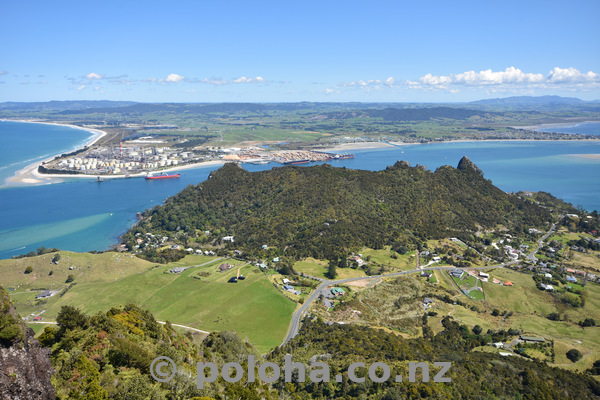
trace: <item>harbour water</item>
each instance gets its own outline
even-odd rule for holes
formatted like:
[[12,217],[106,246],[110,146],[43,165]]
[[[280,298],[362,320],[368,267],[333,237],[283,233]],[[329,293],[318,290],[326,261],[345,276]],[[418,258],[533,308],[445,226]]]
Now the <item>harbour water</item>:
[[[211,166],[181,171],[180,179],[151,181],[141,178],[119,179],[97,183],[85,179],[47,185],[20,187],[5,187],[0,190],[0,259],[32,251],[41,246],[77,251],[104,250],[118,242],[118,237],[136,222],[136,213],[160,204],[190,184],[197,184],[207,178],[210,172],[220,166]],[[581,154],[600,156],[600,141],[587,142],[571,141],[536,142],[528,141],[490,141],[486,142],[460,142],[397,146],[379,149],[353,151],[356,158],[328,162],[335,166],[357,169],[380,170],[400,160],[408,160],[412,165],[421,164],[432,170],[442,165],[456,166],[461,157],[466,155],[483,170],[486,178],[505,191],[542,190],[589,210],[600,208],[600,158],[585,157]],[[25,124],[34,125],[36,129],[26,130],[11,144],[11,135],[6,135],[8,122],[0,122],[0,137],[20,150],[21,161],[15,157],[0,160],[0,171],[9,176],[34,160],[39,160],[68,150],[89,139],[90,134],[74,129],[64,137],[48,130],[56,128],[48,125]],[[264,170],[281,165],[272,163],[263,165],[244,164],[244,168],[251,171]],[[600,132],[600,124],[586,124],[582,130]],[[39,139],[52,136],[51,147]],[[27,146],[26,153],[18,146]],[[301,168],[314,164],[304,164]]]

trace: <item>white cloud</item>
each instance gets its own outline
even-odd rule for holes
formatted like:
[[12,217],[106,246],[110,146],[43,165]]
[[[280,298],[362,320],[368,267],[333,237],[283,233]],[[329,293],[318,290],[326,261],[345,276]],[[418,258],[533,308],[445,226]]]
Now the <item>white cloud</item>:
[[483,87],[491,86],[500,87],[506,86],[527,88],[528,87],[544,87],[544,88],[586,83],[600,84],[600,79],[599,75],[591,71],[583,73],[573,67],[564,69],[556,67],[546,76],[540,73],[525,73],[520,68],[510,67],[503,71],[493,71],[490,69],[478,72],[472,71],[467,71],[462,73],[446,75],[436,75],[428,74],[420,78],[417,82],[413,81],[407,81],[407,85],[414,87],[429,87],[446,88],[449,86],[460,86]]
[[78,87],[77,90],[81,90],[85,89],[86,86],[84,85],[82,85]]
[[100,74],[99,74],[92,72],[90,73],[89,73],[85,76],[87,79],[94,80],[102,79],[105,76]]
[[215,85],[218,86],[227,84],[228,83],[227,81],[220,78],[210,78],[208,79],[204,79],[199,82],[204,83]]
[[248,78],[244,76],[241,77],[236,79],[234,79],[230,82],[234,84],[245,83],[263,83],[266,81],[260,76],[259,76],[252,78]]
[[[252,77],[251,78],[244,76],[240,77],[229,80],[225,80],[221,78],[216,78],[214,77],[200,80],[199,82],[202,83],[211,84],[217,86],[232,84],[258,84],[267,83],[267,80],[260,76]],[[281,83],[288,83],[286,82],[278,82]]]
[[586,72],[588,73],[583,73],[576,69],[571,67],[564,69],[557,67],[555,67],[550,73],[547,80],[552,83],[591,83],[600,81],[599,75],[591,71]]
[[168,75],[165,81],[167,82],[176,83],[181,81],[185,79],[183,76],[176,74],[173,73]]

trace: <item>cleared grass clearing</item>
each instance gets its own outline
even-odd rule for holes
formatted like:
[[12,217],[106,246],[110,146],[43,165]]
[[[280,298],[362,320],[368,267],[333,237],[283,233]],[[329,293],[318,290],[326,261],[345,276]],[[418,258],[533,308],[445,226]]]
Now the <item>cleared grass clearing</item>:
[[[67,286],[65,282],[68,276],[72,274],[76,282],[105,282],[110,280],[115,281],[129,275],[146,271],[157,264],[142,260],[127,253],[108,252],[99,254],[68,252],[70,251],[60,251],[60,260],[57,265],[51,262],[56,253],[50,253],[39,256],[16,259],[0,260],[0,284],[6,288],[14,288],[16,292],[42,288],[55,290]],[[28,274],[24,273],[27,267],[31,267],[33,271]]]
[[[86,280],[89,276],[84,275],[63,297],[56,295],[37,305],[35,301],[36,292],[27,292],[10,296],[22,316],[47,310],[42,314],[44,320],[53,321],[63,305],[76,306],[89,315],[121,305],[133,303],[150,310],[158,320],[168,321],[204,330],[215,331],[233,330],[253,343],[260,351],[265,352],[281,343],[296,305],[275,289],[267,277],[255,267],[240,261],[230,260],[219,260],[214,257],[188,256],[178,262],[156,267],[154,263],[144,263],[141,272],[135,269],[120,279],[115,279],[120,273],[120,269],[113,266],[100,266],[92,263],[93,268],[98,270],[98,276],[102,276],[101,268],[107,269],[104,282],[97,278]],[[174,266],[187,267],[211,262],[207,265],[190,268],[179,274],[168,273]],[[230,278],[236,276],[240,267],[240,273],[247,278],[236,283],[226,283]],[[225,262],[235,266],[226,272],[218,272],[218,266]],[[89,254],[92,258],[102,256]]]
[[[296,262],[293,267],[297,273],[303,273],[312,276],[324,279],[329,279],[324,275],[328,270],[328,263],[325,261],[312,258],[309,258]],[[342,279],[366,276],[365,272],[361,269],[345,268],[336,268],[337,275],[336,279]]]
[[365,259],[369,256],[371,257],[371,261],[381,265],[400,270],[410,270],[416,268],[416,251],[412,251],[402,255],[396,253],[397,259],[391,257],[393,253],[390,248],[390,246],[387,246],[382,249],[376,250],[368,248],[363,248],[360,253],[363,254],[363,259]]

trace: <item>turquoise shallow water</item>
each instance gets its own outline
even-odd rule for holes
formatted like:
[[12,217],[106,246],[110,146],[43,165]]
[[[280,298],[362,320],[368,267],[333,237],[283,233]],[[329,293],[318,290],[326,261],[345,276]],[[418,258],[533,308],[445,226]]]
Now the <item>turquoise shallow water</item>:
[[[11,187],[0,189],[0,259],[31,251],[42,246],[78,251],[103,250],[116,243],[119,236],[136,221],[136,213],[161,203],[190,184],[196,184],[206,179],[211,170],[219,168],[214,166],[182,171],[180,180],[147,181],[142,178],[122,179],[99,183],[82,180],[66,183],[25,187]],[[600,154],[600,142],[564,142],[465,142],[399,146],[382,149],[355,151],[356,159],[331,161],[334,166],[359,169],[380,170],[400,160],[407,160],[413,165],[418,163],[432,170],[442,165],[456,166],[461,157],[466,155],[483,170],[486,178],[505,191],[532,190],[543,190],[574,204],[589,209],[600,209],[600,159],[582,158],[576,154]],[[68,137],[59,152],[90,137],[77,130],[73,136]],[[250,171],[269,169],[279,164],[255,165],[244,165]],[[0,158],[1,165],[9,165]],[[41,147],[38,152],[45,153]]]

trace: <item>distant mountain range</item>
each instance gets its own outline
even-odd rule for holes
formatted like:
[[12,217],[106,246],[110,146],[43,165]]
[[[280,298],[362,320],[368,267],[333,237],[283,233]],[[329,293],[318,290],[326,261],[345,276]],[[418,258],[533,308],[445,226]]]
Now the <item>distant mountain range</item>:
[[28,111],[32,111],[36,110],[41,111],[52,111],[75,110],[87,109],[103,107],[110,108],[122,107],[136,104],[136,102],[126,101],[93,100],[70,100],[68,101],[29,102],[8,102],[0,103],[0,110]]
[[[521,104],[525,105],[570,104],[580,104],[589,103],[578,98],[547,95],[548,96],[516,96],[504,98],[486,99],[471,102],[468,104],[502,105],[508,105]],[[598,103],[598,100],[594,101]]]
[[[408,107],[445,104],[452,105],[453,103],[369,103],[354,102],[334,103],[307,102],[255,103],[148,103],[129,101],[91,100],[72,100],[60,101],[54,100],[46,102],[6,102],[0,103],[0,109],[9,110],[39,110],[56,111],[81,110],[101,112],[107,109],[124,108],[124,111],[138,112],[153,111],[167,107],[175,108],[200,109],[205,109],[210,112],[219,111],[260,111],[272,109],[286,109],[291,110],[318,107],[368,108],[385,108],[391,106],[404,108]],[[453,104],[484,105],[538,105],[557,104],[570,105],[599,104],[600,100],[585,101],[578,98],[547,95],[548,96],[516,96],[503,98],[485,99],[464,103],[455,103]]]

